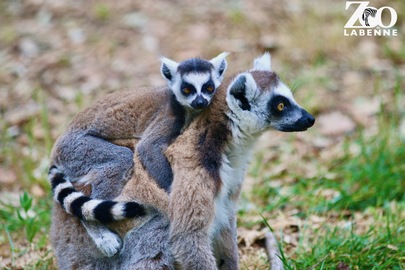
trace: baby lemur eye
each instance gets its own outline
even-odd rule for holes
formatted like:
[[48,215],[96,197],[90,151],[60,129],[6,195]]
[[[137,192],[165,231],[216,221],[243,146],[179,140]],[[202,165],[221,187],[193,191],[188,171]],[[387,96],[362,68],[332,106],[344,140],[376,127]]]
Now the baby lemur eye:
[[278,103],[277,107],[278,111],[281,111],[279,112],[283,111],[284,107],[285,109],[285,104],[283,102],[279,102],[281,103]]
[[185,94],[190,94],[191,93],[191,89],[187,87],[186,87],[182,89],[182,92]]
[[202,87],[202,92],[204,93],[213,94],[215,90],[216,89],[214,84],[212,80],[210,79],[209,81],[205,83]]
[[184,95],[190,95],[196,92],[196,91],[193,85],[189,83],[185,82],[184,81],[181,85],[181,93]]

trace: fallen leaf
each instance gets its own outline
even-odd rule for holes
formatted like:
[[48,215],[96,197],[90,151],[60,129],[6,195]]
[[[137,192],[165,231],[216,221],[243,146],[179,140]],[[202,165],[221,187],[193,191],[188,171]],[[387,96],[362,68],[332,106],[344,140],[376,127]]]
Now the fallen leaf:
[[388,246],[387,244],[387,248],[395,251],[398,251],[398,247],[397,247],[393,245],[389,244]]
[[323,114],[317,117],[317,125],[321,134],[329,136],[336,136],[343,135],[347,133],[352,132],[356,127],[354,123],[350,118],[339,111],[334,111],[329,113]]
[[18,126],[29,120],[31,118],[39,114],[40,110],[40,106],[36,103],[35,102],[31,102],[25,105],[21,106],[20,106],[14,109],[13,109],[6,113],[5,118],[6,123],[10,124],[11,125],[16,125]]
[[19,49],[24,56],[30,58],[36,57],[38,55],[39,51],[38,46],[32,39],[28,38],[22,38],[19,44]]
[[241,227],[242,228],[238,228],[238,242],[239,244],[243,244],[247,247],[249,247],[256,242],[265,238],[265,235],[268,230],[266,228],[259,231],[257,230],[252,230]]
[[122,24],[128,27],[136,29],[141,29],[145,27],[146,27],[147,20],[147,16],[145,14],[138,12],[134,12],[124,16],[122,19]]
[[348,265],[343,262],[339,262],[339,263],[336,268],[336,270],[349,270],[351,269]]
[[15,172],[13,170],[1,167],[0,168],[0,184],[10,185],[16,182],[17,180],[17,176]]
[[35,184],[31,187],[30,192],[31,194],[36,197],[44,197],[46,194],[42,187],[37,184]]
[[352,103],[342,107],[350,114],[354,121],[364,126],[371,125],[371,122],[376,119],[372,118],[380,111],[380,106],[381,100],[378,96],[371,99],[363,97],[356,97]]

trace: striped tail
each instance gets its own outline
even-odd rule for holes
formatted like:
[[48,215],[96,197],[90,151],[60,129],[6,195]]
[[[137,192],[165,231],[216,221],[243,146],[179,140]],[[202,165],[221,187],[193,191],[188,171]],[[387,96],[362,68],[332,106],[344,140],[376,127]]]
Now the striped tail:
[[62,207],[69,213],[85,221],[98,221],[102,223],[106,223],[125,219],[146,216],[146,209],[141,205],[135,202],[120,202],[108,200],[103,200],[93,199],[85,195],[81,192],[75,190],[74,186],[66,179],[65,175],[54,166],[52,166],[49,171],[49,180],[51,184],[54,200],[59,202]]

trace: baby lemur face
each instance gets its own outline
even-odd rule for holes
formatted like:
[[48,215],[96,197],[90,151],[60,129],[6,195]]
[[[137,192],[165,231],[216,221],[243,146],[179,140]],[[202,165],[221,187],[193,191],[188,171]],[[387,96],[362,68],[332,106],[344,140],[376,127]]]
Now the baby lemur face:
[[215,93],[217,88],[223,80],[223,76],[227,66],[227,63],[225,59],[228,53],[224,52],[211,60],[210,61],[198,58],[191,59],[178,63],[166,58],[161,58],[162,63],[161,72],[163,76],[167,81],[168,85],[172,90],[180,104],[181,104],[187,108],[191,108],[195,110],[205,109],[210,103]]
[[271,69],[271,64],[270,55],[267,53],[255,60],[253,69],[248,72],[239,74],[230,85],[228,91],[227,101],[231,112],[230,115],[243,131],[250,134],[259,133],[268,128],[271,127],[277,130],[285,132],[304,131],[314,124],[315,118],[301,107],[295,100],[290,90]]

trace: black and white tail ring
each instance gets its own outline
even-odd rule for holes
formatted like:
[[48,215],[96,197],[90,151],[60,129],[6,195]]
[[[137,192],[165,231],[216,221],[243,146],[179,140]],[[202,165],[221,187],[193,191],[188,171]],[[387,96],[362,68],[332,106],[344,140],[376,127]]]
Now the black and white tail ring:
[[143,206],[135,202],[121,202],[106,200],[93,199],[76,190],[70,181],[68,181],[63,173],[58,170],[54,165],[49,171],[49,180],[52,186],[53,198],[54,200],[59,202],[62,207],[69,213],[85,221],[97,221],[105,223],[131,218],[141,217],[146,215],[146,211]]

